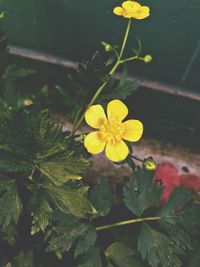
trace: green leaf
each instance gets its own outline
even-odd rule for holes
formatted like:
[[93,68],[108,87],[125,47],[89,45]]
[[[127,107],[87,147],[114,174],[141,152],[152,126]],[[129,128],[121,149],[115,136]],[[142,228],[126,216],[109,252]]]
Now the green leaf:
[[11,246],[14,246],[16,243],[16,239],[18,236],[17,230],[15,226],[13,225],[15,224],[9,224],[8,226],[3,228],[1,233],[2,235],[2,240]]
[[97,236],[96,231],[94,226],[90,226],[86,233],[78,240],[78,241],[76,245],[74,256],[75,258],[85,253],[95,244]]
[[95,247],[94,247],[92,248],[91,248],[87,254],[83,256],[82,262],[76,267],[101,267],[103,266],[101,260],[100,256],[100,252],[99,248]]
[[141,267],[141,266],[137,261],[135,258],[133,249],[132,249],[123,243],[121,242],[115,242],[108,247],[105,252],[106,257],[108,258],[119,267]]
[[179,267],[181,266],[181,262],[178,256],[183,254],[183,250],[179,247],[178,247],[174,241],[167,236],[153,229],[149,226],[147,224],[143,224],[142,227],[141,232],[138,239],[138,249],[142,256],[143,260],[147,260],[150,266],[155,267],[159,266],[166,267]]
[[[194,230],[191,230],[193,233],[195,229],[197,229],[196,225],[197,219],[197,214],[199,214],[200,208],[196,209],[198,210],[193,209],[193,205],[196,207],[196,205],[191,203],[188,207],[188,203],[192,201],[192,191],[181,188],[176,188],[173,192],[169,200],[160,212],[159,216],[162,218],[158,222],[163,226],[165,230],[171,237],[176,243],[179,246],[184,249],[192,249],[192,241],[190,236],[188,232],[194,226]],[[187,216],[191,215],[191,217]],[[200,228],[199,231],[200,233]]]
[[75,149],[75,145],[72,146],[73,141],[75,143],[77,142],[66,138],[66,137],[62,131],[62,125],[52,123],[49,118],[48,113],[44,111],[39,114],[31,113],[33,114],[27,114],[22,112],[14,113],[10,119],[0,118],[0,150],[1,154],[0,163],[0,172],[13,173],[23,173],[28,177],[34,169],[39,170],[42,175],[47,177],[52,182],[57,185],[61,185],[71,179],[73,180],[81,178],[81,175],[85,170],[89,164],[89,161],[82,158],[80,154]]
[[13,263],[13,267],[31,267],[35,266],[33,264],[33,253],[34,252],[30,251],[25,253],[23,252],[22,252],[17,256],[14,258]]
[[140,87],[141,83],[141,81],[137,80],[131,81],[127,80],[127,76],[128,72],[126,66],[123,71],[121,76],[120,81],[115,82],[113,85],[109,84],[109,87],[111,87],[110,93],[107,93],[107,95],[103,95],[102,98],[108,100],[116,98],[116,95],[118,99],[125,99],[129,96]]
[[15,182],[14,180],[4,179],[6,178],[1,177],[0,188],[0,224],[2,228],[6,228],[9,224],[13,222],[13,223],[17,224],[17,223],[22,212],[22,205],[21,200],[19,196],[18,191],[16,187]]
[[58,226],[54,227],[54,231],[56,232],[55,237],[53,237],[49,243],[48,248],[47,246],[47,251],[58,251],[61,253],[69,251],[70,249],[79,238],[85,234],[89,227],[89,225],[84,223],[78,222],[76,223],[63,226]]
[[106,216],[110,211],[112,207],[112,195],[110,191],[109,185],[106,179],[101,179],[101,181],[99,185],[94,186],[90,194],[90,198],[91,202],[97,211],[97,216]]
[[81,175],[87,167],[89,165],[89,161],[87,160],[81,159],[77,159],[65,149],[63,152],[61,147],[60,152],[56,155],[53,156],[52,159],[48,158],[49,159],[39,160],[37,165],[42,174],[47,177],[56,185],[60,185],[64,184],[68,180],[80,180],[81,178],[80,174]]
[[88,187],[73,188],[74,187],[69,186],[57,187],[53,185],[49,184],[45,186],[46,191],[49,196],[49,197],[58,208],[63,212],[67,214],[70,212],[72,214],[77,217],[82,218],[86,217],[90,214],[94,214],[97,212],[96,211],[91,204],[88,199],[87,193],[88,189]]
[[131,210],[135,215],[139,216],[143,215],[142,214],[147,208],[154,207],[159,203],[159,201],[162,191],[157,187],[156,182],[154,178],[154,174],[151,172],[142,169],[138,169],[134,175],[129,186],[125,187],[123,191],[124,195],[124,200],[125,204],[129,210]]
[[31,214],[33,218],[32,223],[31,233],[32,235],[40,231],[41,229],[44,233],[49,224],[52,216],[53,210],[48,200],[47,195],[43,189],[35,187],[33,187],[33,188],[31,196],[29,203],[30,211],[31,209]]

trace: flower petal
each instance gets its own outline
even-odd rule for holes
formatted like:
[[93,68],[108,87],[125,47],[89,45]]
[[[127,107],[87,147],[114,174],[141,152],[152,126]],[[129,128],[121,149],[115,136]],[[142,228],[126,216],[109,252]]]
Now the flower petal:
[[138,141],[142,136],[143,132],[143,124],[138,120],[128,120],[124,122],[122,124],[124,128],[124,133],[122,137],[124,139],[129,141],[134,142]]
[[106,157],[115,162],[121,161],[125,159],[128,155],[129,151],[127,146],[124,141],[122,141],[116,144],[108,143],[106,146]]
[[132,1],[126,1],[122,3],[122,7],[127,10],[130,11],[137,11],[141,6],[138,2]]
[[107,107],[107,111],[108,121],[111,117],[115,117],[118,118],[121,122],[128,114],[128,109],[125,104],[121,101],[116,99],[117,100],[113,100],[109,102]]
[[86,111],[85,115],[85,119],[88,125],[89,125],[94,128],[99,129],[103,122],[107,121],[107,120],[103,107],[100,105],[93,105]]
[[136,19],[143,19],[149,16],[150,14],[150,8],[146,6],[142,6],[140,9],[133,13],[132,17]]
[[98,131],[94,131],[96,132],[89,133],[85,138],[84,141],[84,145],[89,153],[93,154],[97,154],[101,153],[104,149],[106,144],[106,139],[105,141],[99,138]]
[[120,7],[115,7],[113,11],[113,13],[119,16],[123,16],[124,12],[124,9]]

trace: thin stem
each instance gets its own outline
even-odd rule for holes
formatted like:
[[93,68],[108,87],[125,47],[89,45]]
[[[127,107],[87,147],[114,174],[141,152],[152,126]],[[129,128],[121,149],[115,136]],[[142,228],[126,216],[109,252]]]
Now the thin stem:
[[[95,94],[90,101],[86,109],[78,121],[78,118],[76,123],[74,123],[74,126],[72,130],[71,136],[73,136],[77,130],[84,119],[86,111],[88,110],[95,101],[106,85],[107,85],[108,81],[107,79],[99,88],[98,88]],[[131,19],[129,19],[127,27],[124,38],[121,49],[120,53],[115,64],[111,70],[110,70],[109,74],[110,76],[114,74],[116,70],[121,63],[121,59],[123,55],[123,54],[127,41],[130,30],[131,24]]]
[[96,227],[96,230],[99,231],[100,231],[113,228],[122,226],[136,223],[140,222],[149,221],[154,221],[159,220],[162,218],[160,217],[145,217],[147,218],[142,218],[134,219],[130,220],[122,221],[115,223],[107,225]]
[[136,60],[142,60],[143,62],[144,58],[136,56],[134,56],[126,59],[121,60],[120,63],[121,64],[131,61],[138,59]]
[[140,162],[144,162],[145,161],[135,156],[131,155],[130,157]]
[[[86,111],[89,109],[99,95],[107,84],[108,82],[109,81],[105,81],[97,90],[95,94],[90,101],[85,111],[82,115],[80,119],[78,120],[76,124],[74,124],[74,129],[73,127],[72,134],[70,135],[74,135],[74,134],[79,127],[85,116]],[[109,73],[109,75],[115,74],[114,73],[119,65],[119,61],[118,59],[116,63]]]
[[122,45],[119,57],[121,59],[123,55],[123,54],[127,41],[130,30],[131,24],[131,21],[133,20],[129,19],[125,35]]

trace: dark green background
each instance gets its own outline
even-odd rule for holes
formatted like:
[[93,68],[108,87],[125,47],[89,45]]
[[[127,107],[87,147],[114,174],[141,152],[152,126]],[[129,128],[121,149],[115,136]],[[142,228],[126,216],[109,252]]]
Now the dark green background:
[[[10,44],[52,53],[61,56],[74,60],[82,60],[86,58],[96,49],[100,47],[99,41],[104,40],[113,43],[119,44],[126,26],[126,19],[116,16],[112,12],[114,6],[120,5],[122,1],[116,0],[42,0],[3,0],[3,4],[6,14],[5,26]],[[141,62],[133,63],[130,67],[130,72],[148,78],[178,85],[186,88],[190,88],[198,92],[200,84],[200,52],[196,56],[193,65],[186,80],[183,83],[181,80],[188,65],[194,53],[200,39],[200,0],[148,0],[139,2],[143,4],[148,4],[151,8],[151,15],[148,19],[141,21],[134,21],[134,27],[135,31],[132,31],[129,41],[129,48],[137,46],[136,37],[140,38],[142,42],[144,54],[148,53],[152,54],[154,59],[150,66]]]

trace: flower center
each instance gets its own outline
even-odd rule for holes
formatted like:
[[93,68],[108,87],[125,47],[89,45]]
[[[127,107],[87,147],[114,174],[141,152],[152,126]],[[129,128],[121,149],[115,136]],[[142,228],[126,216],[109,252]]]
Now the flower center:
[[107,140],[108,143],[110,143],[114,144],[119,143],[122,139],[123,135],[125,131],[125,127],[124,127],[122,122],[120,121],[118,117],[114,117],[114,116],[110,118],[109,117],[109,121],[104,121],[101,126],[99,130],[99,138],[103,140]]

